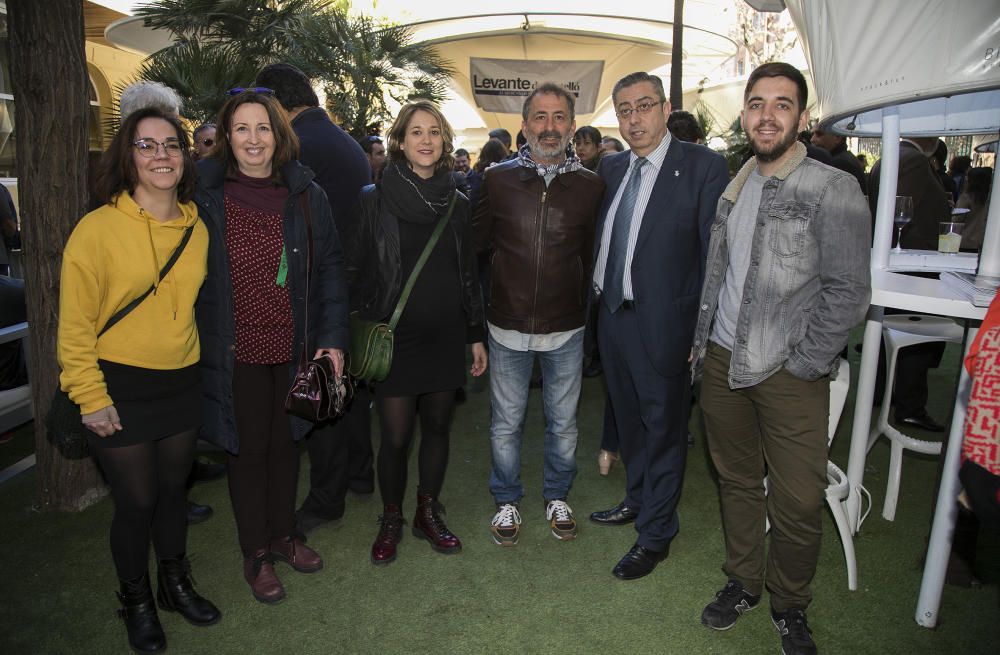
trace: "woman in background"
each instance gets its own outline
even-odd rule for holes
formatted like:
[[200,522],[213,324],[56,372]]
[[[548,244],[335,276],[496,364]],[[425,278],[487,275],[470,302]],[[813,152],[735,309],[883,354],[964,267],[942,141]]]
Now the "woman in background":
[[358,227],[347,253],[352,309],[366,319],[387,320],[395,308],[407,279],[440,220],[452,209],[448,222],[418,276],[395,331],[392,365],[387,379],[376,385],[375,395],[382,440],[377,457],[378,483],[383,502],[380,529],[370,552],[373,564],[387,564],[395,560],[403,526],[402,507],[407,480],[408,455],[418,417],[421,425],[417,506],[412,525],[412,534],[428,541],[436,552],[453,553],[461,550],[461,542],[443,522],[439,500],[448,460],[450,431],[456,390],[465,383],[466,343],[471,344],[473,359],[471,374],[479,377],[487,367],[483,313],[470,230],[468,200],[456,191],[452,171],[453,131],[439,109],[426,100],[404,105],[388,135],[388,160],[380,183],[363,189],[354,223]]
[[205,382],[204,434],[228,450],[229,486],[244,563],[244,576],[258,602],[276,603],[285,597],[285,590],[274,569],[275,561],[287,562],[297,571],[308,574],[322,569],[323,559],[296,534],[294,513],[299,461],[295,441],[305,436],[313,424],[285,413],[284,404],[302,351],[309,357],[330,356],[338,377],[342,372],[347,341],[347,289],[343,273],[341,248],[326,195],[313,181],[313,172],[298,162],[299,142],[279,104],[266,91],[237,89],[220,110],[215,148],[200,164],[196,200],[211,237],[206,285],[198,302],[198,323],[204,346],[202,369]]
[[[115,504],[110,537],[112,556],[120,582],[121,611],[133,651],[150,654],[167,648],[148,577],[148,551],[151,540],[159,563],[157,599],[162,610],[177,611],[193,625],[211,625],[220,619],[220,610],[193,590],[187,556],[186,481],[191,468],[200,419],[199,338],[194,319],[194,303],[205,278],[208,235],[191,200],[196,183],[186,133],[175,118],[155,108],[131,112],[101,160],[95,191],[103,206],[81,218],[63,251],[58,338],[61,387],[80,408],[82,422],[89,431],[88,443],[109,484]],[[116,323],[109,321],[148,290],[152,291]],[[174,254],[180,253],[165,275],[161,273]]]

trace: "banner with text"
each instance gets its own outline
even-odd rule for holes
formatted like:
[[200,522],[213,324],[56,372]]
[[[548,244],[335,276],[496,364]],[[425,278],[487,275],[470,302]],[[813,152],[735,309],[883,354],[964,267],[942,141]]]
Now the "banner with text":
[[592,113],[595,107],[603,70],[603,61],[536,61],[480,58],[470,57],[470,77],[472,90],[477,106],[486,111],[520,114],[524,100],[539,83],[552,82],[561,85],[576,97],[576,114]]

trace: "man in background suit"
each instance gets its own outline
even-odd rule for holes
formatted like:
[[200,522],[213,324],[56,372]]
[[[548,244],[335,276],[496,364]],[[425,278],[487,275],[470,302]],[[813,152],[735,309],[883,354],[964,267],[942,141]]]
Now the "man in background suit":
[[620,79],[612,90],[621,133],[631,150],[605,156],[598,170],[608,189],[599,215],[595,242],[593,283],[598,303],[599,346],[626,469],[627,487],[625,500],[610,510],[592,513],[591,520],[599,524],[620,525],[635,521],[638,540],[612,571],[617,578],[628,580],[646,576],[666,555],[679,526],[676,512],[685,468],[691,387],[687,373],[688,345],[693,336],[711,226],[717,202],[729,179],[725,160],[705,147],[671,138],[665,123],[672,109],[659,78],[640,71]]

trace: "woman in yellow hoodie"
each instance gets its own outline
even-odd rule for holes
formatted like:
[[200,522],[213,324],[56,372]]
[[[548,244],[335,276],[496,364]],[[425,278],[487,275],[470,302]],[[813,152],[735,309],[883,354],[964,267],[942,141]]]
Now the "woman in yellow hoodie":
[[[196,184],[187,135],[176,119],[157,109],[143,109],[130,114],[101,160],[96,187],[103,206],[81,218],[63,251],[58,338],[61,387],[80,408],[82,422],[89,430],[88,442],[111,487],[115,508],[110,537],[112,555],[121,585],[119,614],[125,621],[131,647],[138,652],[158,652],[167,647],[151,592],[147,561],[151,539],[159,561],[157,601],[162,609],[178,612],[193,625],[211,625],[220,619],[219,610],[192,589],[187,558],[185,482],[191,467],[200,420],[199,337],[194,318],[194,304],[206,275],[208,235],[191,200]],[[140,296],[142,300],[117,322],[110,320]]]

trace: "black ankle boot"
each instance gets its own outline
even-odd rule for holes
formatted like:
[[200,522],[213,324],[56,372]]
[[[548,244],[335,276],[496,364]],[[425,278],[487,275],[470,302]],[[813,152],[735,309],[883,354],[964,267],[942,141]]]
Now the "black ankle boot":
[[190,562],[184,555],[175,559],[163,559],[159,561],[157,602],[160,608],[166,611],[176,611],[192,625],[207,626],[215,623],[221,618],[221,613],[215,605],[201,596],[194,590],[190,570]]
[[166,641],[153,600],[148,574],[144,574],[135,580],[120,581],[120,591],[118,597],[123,607],[117,613],[125,622],[130,646],[136,653],[157,653],[166,649]]

